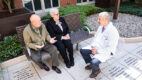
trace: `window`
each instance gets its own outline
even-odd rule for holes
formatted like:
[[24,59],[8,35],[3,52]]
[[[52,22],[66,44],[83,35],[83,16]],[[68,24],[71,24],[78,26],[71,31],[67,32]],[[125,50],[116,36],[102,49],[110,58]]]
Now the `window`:
[[32,1],[30,0],[24,0],[24,2],[23,2],[26,8],[29,8],[27,9],[33,10],[32,3]]
[[81,0],[77,0],[77,3],[81,3]]
[[46,9],[49,8],[54,7],[58,7],[59,5],[59,0],[44,0],[45,7]]
[[53,6],[54,7],[58,7],[59,5],[57,4],[59,4],[58,0],[52,0]]
[[33,0],[34,4],[35,10],[41,10],[41,4],[40,0]]
[[93,2],[95,0],[76,0],[78,4],[79,3],[84,3]]
[[54,7],[59,7],[59,1],[61,0],[23,0],[23,3],[25,7],[31,10],[35,11],[39,11],[43,10]]
[[51,8],[51,1],[49,0],[44,0],[45,8]]
[[87,0],[83,0],[83,2],[87,2]]

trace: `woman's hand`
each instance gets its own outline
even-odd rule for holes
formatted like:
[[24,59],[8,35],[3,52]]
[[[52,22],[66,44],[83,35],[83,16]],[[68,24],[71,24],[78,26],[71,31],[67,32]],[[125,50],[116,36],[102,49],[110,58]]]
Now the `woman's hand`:
[[70,39],[70,37],[68,33],[67,35],[61,37],[63,38],[60,39],[64,40],[66,40]]
[[58,41],[54,39],[56,38],[55,37],[50,39],[50,43],[53,44]]
[[67,39],[71,39],[70,38],[69,34],[66,35]]

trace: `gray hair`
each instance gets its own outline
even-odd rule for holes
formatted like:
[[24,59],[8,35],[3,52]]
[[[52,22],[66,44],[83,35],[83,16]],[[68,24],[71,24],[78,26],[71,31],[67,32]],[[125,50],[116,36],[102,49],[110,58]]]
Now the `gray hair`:
[[103,12],[99,13],[99,16],[101,16],[106,19],[110,20],[110,16],[108,12]]
[[51,17],[53,17],[56,12],[58,12],[60,11],[56,8],[51,8],[49,11]]

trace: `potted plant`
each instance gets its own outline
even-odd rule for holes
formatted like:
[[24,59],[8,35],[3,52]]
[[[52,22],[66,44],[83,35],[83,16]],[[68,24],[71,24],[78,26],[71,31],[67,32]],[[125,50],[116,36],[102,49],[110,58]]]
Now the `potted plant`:
[[[14,6],[14,0],[1,0],[3,4],[3,5],[6,10],[4,10],[0,11],[0,38],[1,40],[4,36],[8,36],[11,35],[16,34],[16,27],[30,23],[29,22],[29,18],[31,14],[34,14],[34,12],[29,10],[30,9],[24,8],[16,8],[12,7]],[[12,4],[13,2],[13,6]]]

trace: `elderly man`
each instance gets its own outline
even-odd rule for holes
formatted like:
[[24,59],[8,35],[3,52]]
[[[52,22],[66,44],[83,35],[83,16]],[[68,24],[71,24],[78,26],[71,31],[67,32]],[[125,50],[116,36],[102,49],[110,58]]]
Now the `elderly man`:
[[[30,17],[31,24],[28,24],[24,30],[23,33],[24,39],[26,46],[30,48],[31,53],[31,57],[34,62],[42,69],[46,69],[44,70],[48,71],[50,70],[48,66],[46,64],[46,60],[48,59],[43,59],[43,55],[50,54],[52,59],[52,69],[58,73],[61,73],[60,69],[57,68],[57,67],[59,64],[58,59],[58,55],[56,54],[57,50],[55,46],[54,45],[50,45],[56,42],[55,38],[51,38],[45,27],[45,26],[41,21],[40,17],[38,15],[34,14]],[[42,53],[45,52],[47,53]]]
[[110,23],[110,17],[108,13],[106,12],[102,12],[99,14],[98,21],[99,25],[100,25],[95,35],[94,40],[91,46],[91,49],[81,49],[80,52],[82,55],[86,63],[91,63],[84,68],[88,70],[92,69],[92,73],[90,74],[90,78],[93,78],[97,76],[100,72],[99,64],[102,62],[104,62],[110,58],[111,58],[111,56],[115,54],[116,47],[118,43],[119,38],[119,34],[117,30],[113,25],[111,21]]

